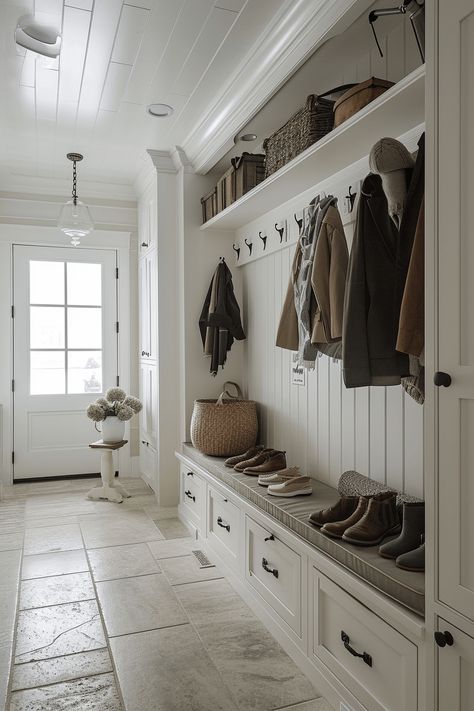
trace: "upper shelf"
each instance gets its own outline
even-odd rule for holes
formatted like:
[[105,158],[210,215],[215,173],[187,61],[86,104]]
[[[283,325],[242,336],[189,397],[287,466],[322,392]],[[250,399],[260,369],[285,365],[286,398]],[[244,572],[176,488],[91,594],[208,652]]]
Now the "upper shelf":
[[404,78],[341,125],[333,130],[224,210],[201,226],[200,230],[234,230],[242,226],[293,198],[320,182],[367,155],[375,141],[384,136],[397,137],[424,122],[424,99],[425,65],[422,65]]

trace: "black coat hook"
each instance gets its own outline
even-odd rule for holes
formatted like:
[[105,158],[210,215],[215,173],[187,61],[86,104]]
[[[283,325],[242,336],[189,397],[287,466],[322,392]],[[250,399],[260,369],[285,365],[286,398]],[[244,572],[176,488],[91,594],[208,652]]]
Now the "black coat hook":
[[250,244],[247,240],[247,238],[245,238],[244,241],[249,250],[249,256],[253,255],[252,254],[253,243],[251,241]]
[[262,236],[262,232],[260,230],[259,234],[259,238],[262,240],[263,244],[263,251],[267,250],[266,249],[267,237],[267,235]]
[[240,256],[240,247],[236,247],[234,243],[232,246],[232,247],[235,252],[236,252],[237,256],[237,261],[239,260]]
[[348,212],[349,214],[352,213],[357,193],[353,193],[351,192],[352,186],[350,185],[348,190],[348,194],[345,197],[346,202],[347,200]]
[[284,231],[285,231],[285,227],[278,228],[277,223],[275,223],[274,227],[277,232],[279,233],[280,239],[280,244],[282,243]]
[[299,230],[301,230],[303,222],[303,217],[299,218],[298,218],[296,213],[294,213],[294,218],[296,222],[298,225]]

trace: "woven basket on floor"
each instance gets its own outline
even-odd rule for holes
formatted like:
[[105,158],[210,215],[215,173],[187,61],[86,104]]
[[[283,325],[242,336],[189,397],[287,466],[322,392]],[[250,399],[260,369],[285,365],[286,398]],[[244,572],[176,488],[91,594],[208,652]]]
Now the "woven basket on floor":
[[[224,384],[224,390],[217,400],[201,399],[195,401],[191,422],[190,433],[193,446],[205,455],[226,457],[233,456],[244,452],[256,444],[258,433],[258,426],[256,402],[243,399],[242,393],[239,386],[234,383],[228,382]],[[236,388],[237,394],[235,398],[226,389],[230,384]]]

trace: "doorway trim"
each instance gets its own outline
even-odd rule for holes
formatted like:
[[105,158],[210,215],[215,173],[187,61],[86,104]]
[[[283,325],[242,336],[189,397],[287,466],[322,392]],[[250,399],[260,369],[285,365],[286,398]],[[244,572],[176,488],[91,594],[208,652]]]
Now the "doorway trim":
[[[6,485],[13,484],[13,468],[10,454],[13,450],[13,394],[11,388],[13,376],[13,320],[11,316],[11,306],[13,302],[13,245],[65,247],[70,246],[57,228],[33,225],[0,224],[0,330],[6,337],[0,340],[0,361],[4,366],[0,371],[0,482]],[[130,321],[131,321],[130,256],[131,233],[111,230],[96,230],[84,239],[78,248],[113,250],[117,252],[117,262],[119,273],[117,299],[117,309],[120,328],[118,343],[118,372],[120,380],[120,386],[128,392],[130,388],[131,358],[132,351]],[[133,476],[130,446],[121,449],[118,455],[119,470],[122,476]]]

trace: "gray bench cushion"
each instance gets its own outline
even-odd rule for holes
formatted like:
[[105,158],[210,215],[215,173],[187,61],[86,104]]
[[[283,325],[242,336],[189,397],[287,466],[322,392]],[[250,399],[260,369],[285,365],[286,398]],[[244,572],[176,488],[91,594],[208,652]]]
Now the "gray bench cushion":
[[361,548],[329,538],[320,532],[318,528],[308,522],[309,513],[330,506],[339,499],[338,490],[314,479],[312,496],[297,497],[288,499],[273,497],[267,494],[265,487],[258,485],[257,478],[238,473],[224,466],[224,459],[203,455],[190,445],[184,444],[182,448],[182,454],[201,467],[218,480],[224,483],[313,546],[383,593],[419,615],[424,616],[424,574],[406,571],[396,568],[394,561],[378,556],[377,547]]

